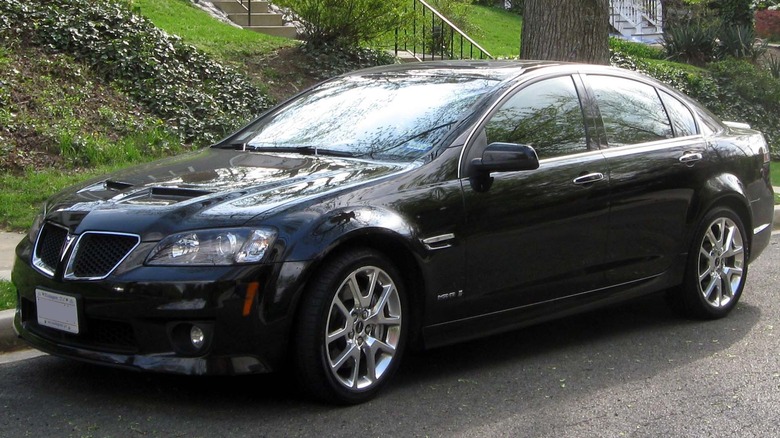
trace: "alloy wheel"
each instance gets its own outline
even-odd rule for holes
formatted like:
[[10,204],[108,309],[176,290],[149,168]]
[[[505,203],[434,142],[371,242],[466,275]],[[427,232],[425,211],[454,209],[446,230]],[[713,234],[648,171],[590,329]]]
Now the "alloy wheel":
[[383,270],[374,266],[366,266],[355,270],[348,275],[338,288],[330,304],[325,330],[325,348],[329,370],[333,377],[344,387],[351,390],[360,390],[369,389],[383,378],[397,353],[401,337],[402,321],[401,301],[398,290],[392,278]]
[[740,228],[733,220],[727,217],[717,217],[709,226],[704,234],[699,248],[698,263],[698,289],[705,302],[715,308],[721,308],[729,305],[739,291],[744,277],[745,249]]

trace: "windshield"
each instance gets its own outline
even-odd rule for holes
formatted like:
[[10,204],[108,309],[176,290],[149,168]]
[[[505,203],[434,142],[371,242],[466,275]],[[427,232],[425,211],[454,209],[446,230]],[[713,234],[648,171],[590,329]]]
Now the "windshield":
[[438,144],[469,107],[497,81],[479,76],[384,74],[382,75],[350,76],[325,83],[289,103],[279,110],[260,120],[232,143],[245,145],[248,150],[275,150],[315,154],[326,154],[386,160],[415,160]]

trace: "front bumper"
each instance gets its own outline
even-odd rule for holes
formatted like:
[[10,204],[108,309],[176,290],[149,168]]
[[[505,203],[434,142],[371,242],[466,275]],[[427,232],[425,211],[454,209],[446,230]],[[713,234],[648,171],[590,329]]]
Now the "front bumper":
[[80,361],[139,371],[149,371],[193,375],[243,374],[254,373],[259,373],[271,371],[263,359],[257,356],[224,356],[182,357],[173,352],[150,354],[121,354],[87,349],[56,342],[25,328],[20,311],[17,311],[14,321],[14,327],[17,333],[28,343],[33,347],[39,350],[56,356],[75,359]]
[[[233,267],[150,267],[139,265],[100,281],[70,281],[44,275],[30,265],[31,245],[24,240],[17,248],[17,257],[12,276],[19,294],[14,322],[15,331],[34,348],[54,355],[127,369],[197,375],[239,374],[268,372],[280,367],[286,354],[290,318],[284,317],[270,319],[262,314],[266,293],[249,294],[250,284],[257,290],[269,292],[276,265]],[[40,323],[37,314],[36,289],[76,298],[79,334],[50,328]],[[182,331],[188,332],[192,324],[204,329],[206,340],[201,348],[194,348]]]

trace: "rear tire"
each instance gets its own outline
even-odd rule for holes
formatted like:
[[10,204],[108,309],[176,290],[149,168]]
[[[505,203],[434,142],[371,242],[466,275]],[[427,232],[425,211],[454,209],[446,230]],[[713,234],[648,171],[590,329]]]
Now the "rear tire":
[[300,307],[295,344],[296,367],[302,389],[317,398],[325,401],[346,404],[362,403],[374,397],[387,383],[398,368],[404,348],[408,324],[405,290],[399,271],[382,255],[369,249],[353,249],[328,260],[309,283]]
[[680,306],[687,316],[704,319],[712,319],[724,317],[735,307],[741,295],[747,278],[749,250],[747,236],[741,218],[733,211],[724,207],[716,207],[705,216],[696,232],[688,257],[684,282],[678,297]]

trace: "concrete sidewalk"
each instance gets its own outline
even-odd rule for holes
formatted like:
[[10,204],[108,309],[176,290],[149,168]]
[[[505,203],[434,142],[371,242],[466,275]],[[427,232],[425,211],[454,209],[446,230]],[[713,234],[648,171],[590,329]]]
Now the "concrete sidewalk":
[[[14,259],[15,247],[26,236],[21,233],[16,233],[0,232],[0,280],[10,280],[10,277]],[[24,345],[16,336],[12,326],[15,310],[7,310],[5,311],[0,311],[0,354],[25,347]],[[775,206],[774,223],[774,231],[780,230],[780,206]],[[780,194],[780,188],[775,187],[775,192]]]
[[[14,260],[15,248],[20,241],[26,237],[26,234],[18,233],[0,232],[0,280],[10,280],[12,268]],[[17,338],[12,326],[13,319],[15,311],[13,310],[0,311],[0,354],[6,352],[20,349],[26,346],[21,340]]]
[[20,233],[0,232],[0,280],[10,280],[11,272],[14,259],[15,248],[20,241],[25,238],[25,234]]

